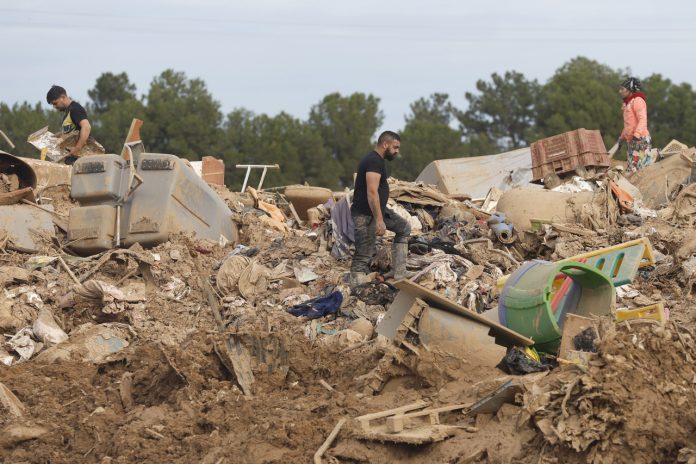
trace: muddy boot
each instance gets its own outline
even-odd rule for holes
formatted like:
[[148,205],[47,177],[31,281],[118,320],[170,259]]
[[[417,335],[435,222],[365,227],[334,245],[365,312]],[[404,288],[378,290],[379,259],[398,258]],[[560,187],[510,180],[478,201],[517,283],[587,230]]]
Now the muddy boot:
[[400,243],[394,242],[392,245],[391,256],[393,275],[393,279],[396,281],[407,278],[406,271],[406,263],[408,252],[408,243]]
[[359,272],[350,272],[349,284],[351,288],[354,288],[369,282],[369,278],[367,273]]

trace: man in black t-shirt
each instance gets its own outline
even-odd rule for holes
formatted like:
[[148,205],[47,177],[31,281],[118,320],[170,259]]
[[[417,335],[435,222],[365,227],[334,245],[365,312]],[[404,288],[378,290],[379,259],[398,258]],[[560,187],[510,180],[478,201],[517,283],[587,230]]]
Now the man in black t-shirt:
[[387,207],[389,195],[388,175],[384,159],[391,161],[398,156],[400,148],[400,137],[396,132],[385,131],[378,138],[377,146],[361,160],[358,166],[351,212],[354,224],[355,240],[355,251],[351,267],[350,284],[354,287],[367,282],[370,262],[376,250],[376,237],[384,234],[387,229],[396,234],[392,247],[392,269],[395,280],[405,278],[408,238],[411,232],[409,223]]
[[58,110],[64,113],[61,128],[64,136],[74,131],[79,131],[79,136],[75,146],[69,149],[69,155],[64,160],[65,164],[73,164],[86,144],[91,132],[91,127],[85,109],[78,103],[69,98],[64,88],[56,85],[53,85],[48,92],[46,98],[48,103]]

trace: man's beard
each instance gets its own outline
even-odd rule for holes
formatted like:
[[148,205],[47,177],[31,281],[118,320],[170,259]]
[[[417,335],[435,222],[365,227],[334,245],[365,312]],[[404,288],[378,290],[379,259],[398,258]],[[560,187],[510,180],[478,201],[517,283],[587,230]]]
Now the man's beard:
[[396,155],[390,151],[386,151],[385,154],[385,159],[389,161],[391,161],[395,159],[396,157]]

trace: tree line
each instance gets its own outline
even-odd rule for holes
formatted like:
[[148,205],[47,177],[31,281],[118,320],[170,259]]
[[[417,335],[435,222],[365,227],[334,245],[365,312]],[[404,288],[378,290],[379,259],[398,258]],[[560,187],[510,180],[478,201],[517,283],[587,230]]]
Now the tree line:
[[[237,164],[280,164],[280,171],[269,171],[265,186],[305,183],[337,189],[352,184],[352,175],[360,158],[369,151],[383,122],[383,114],[378,96],[357,92],[350,95],[328,94],[311,107],[305,120],[283,112],[273,116],[238,107],[225,116],[203,81],[169,69],[153,79],[147,93],[140,96],[126,73],[103,73],[88,92],[89,101],[85,102],[95,138],[111,153],[119,153],[132,118],[144,119],[142,136],[148,151],[175,154],[194,160],[208,154],[225,159],[227,184],[238,189],[244,174],[233,167]],[[390,166],[393,176],[413,180],[429,162],[439,159],[492,154],[529,145],[535,140],[582,127],[601,130],[608,148],[614,143],[622,129],[621,101],[616,90],[629,70],[616,69],[584,57],[577,57],[564,64],[544,84],[513,70],[478,80],[475,90],[465,93],[466,108],[457,108],[446,93],[434,93],[413,102],[401,129],[402,143],[402,158]],[[642,79],[648,102],[649,124],[654,146],[661,147],[674,137],[689,145],[696,145],[696,93],[689,83],[675,83],[659,74],[653,74]],[[18,145],[13,153],[28,156],[38,152],[25,142],[29,134],[46,125],[58,131],[60,115],[42,105],[25,102],[12,104],[0,103],[0,128]]]

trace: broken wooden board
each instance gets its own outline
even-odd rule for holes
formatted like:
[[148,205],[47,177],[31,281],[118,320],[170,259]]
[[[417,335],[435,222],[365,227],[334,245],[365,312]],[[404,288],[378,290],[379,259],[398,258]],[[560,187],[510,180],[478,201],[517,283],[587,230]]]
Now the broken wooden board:
[[397,330],[418,297],[431,306],[475,321],[488,327],[490,335],[495,338],[496,343],[505,346],[533,346],[534,341],[504,326],[462,306],[450,300],[439,294],[408,280],[399,280],[393,285],[400,290],[395,298],[385,316],[376,327],[377,333],[392,339],[396,337]]
[[501,385],[488,395],[477,402],[469,409],[467,414],[471,415],[484,414],[495,414],[501,408],[503,404],[510,403],[514,403],[515,398],[518,393],[524,393],[524,386],[516,380],[511,379]]
[[425,409],[417,412],[396,414],[387,418],[386,423],[386,430],[390,433],[396,433],[408,429],[417,427],[423,424],[423,421],[427,421],[429,425],[440,425],[440,413],[451,412],[468,408],[471,404],[456,404],[435,408]]
[[[140,130],[143,124],[143,121],[135,118],[132,121],[124,143],[124,145],[129,143],[135,142],[141,140]],[[124,146],[121,155],[123,159],[130,160],[130,154],[127,148]]]
[[447,425],[428,425],[426,426],[405,430],[397,433],[389,433],[385,431],[374,430],[369,432],[355,432],[354,434],[357,438],[377,441],[417,445],[427,444],[442,441],[454,435],[460,427]]
[[[249,352],[241,342],[239,337],[233,335],[229,335],[225,337],[224,349],[215,345],[215,350],[222,362],[229,371],[234,374],[245,396],[253,398],[253,394],[251,386],[255,380],[253,372],[251,368],[251,356]],[[221,334],[225,333],[225,326],[221,314],[217,297],[212,288],[207,278],[206,279],[199,264],[198,266],[199,276],[199,280],[204,291],[207,297],[208,304],[210,307]]]
[[563,324],[563,328],[560,348],[557,356],[564,359],[568,359],[568,355],[570,351],[575,351],[574,340],[575,336],[590,327],[597,328],[597,321],[593,319],[570,313],[568,313],[565,318]]
[[356,418],[354,420],[363,432],[368,432],[372,430],[372,421],[386,418],[393,415],[407,412],[426,407],[430,404],[423,400],[401,407],[364,415]]

